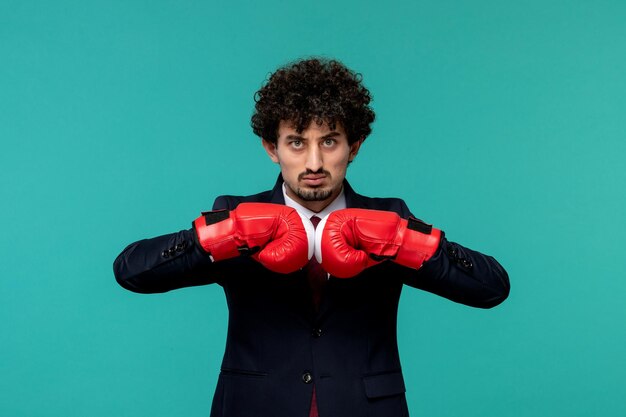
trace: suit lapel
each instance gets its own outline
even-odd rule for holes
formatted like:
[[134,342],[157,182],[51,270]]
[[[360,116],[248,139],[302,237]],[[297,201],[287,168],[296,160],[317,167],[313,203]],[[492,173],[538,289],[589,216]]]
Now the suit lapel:
[[284,205],[285,203],[283,191],[282,187],[283,181],[282,175],[280,174],[279,174],[276,182],[270,194],[270,199],[268,202],[276,204],[280,204]]
[[355,192],[350,185],[347,180],[344,179],[343,185],[344,187],[344,193],[346,200],[346,204],[347,208],[369,208],[363,196]]

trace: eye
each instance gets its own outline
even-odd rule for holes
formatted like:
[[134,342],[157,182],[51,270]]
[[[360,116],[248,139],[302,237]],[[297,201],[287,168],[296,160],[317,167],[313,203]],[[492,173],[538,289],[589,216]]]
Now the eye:
[[336,140],[331,138],[328,138],[323,141],[323,145],[326,147],[330,147],[333,146],[336,142]]
[[290,142],[290,146],[296,149],[298,149],[302,147],[303,145],[302,141],[300,140],[294,140]]

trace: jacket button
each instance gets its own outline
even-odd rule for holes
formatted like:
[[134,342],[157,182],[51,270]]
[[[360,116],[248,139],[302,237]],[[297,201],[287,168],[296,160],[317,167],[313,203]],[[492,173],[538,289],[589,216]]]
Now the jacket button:
[[302,376],[302,381],[306,384],[310,384],[312,381],[312,377],[310,373],[309,372],[305,372]]
[[463,258],[464,259],[460,259],[459,261],[462,266],[467,269],[471,269],[473,266],[472,262],[467,259]]
[[317,338],[321,336],[322,334],[322,330],[319,328],[315,328],[312,332],[312,336]]
[[161,254],[161,255],[163,258],[167,258],[169,257],[169,253],[168,250],[164,250]]

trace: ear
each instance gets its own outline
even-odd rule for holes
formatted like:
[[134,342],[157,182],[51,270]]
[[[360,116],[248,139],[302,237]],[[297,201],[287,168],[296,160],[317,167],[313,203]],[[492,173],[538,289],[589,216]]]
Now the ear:
[[279,161],[277,151],[277,144],[266,140],[262,138],[262,144],[264,148],[271,160],[275,163],[279,163]]
[[351,144],[350,147],[349,162],[352,162],[356,156],[364,139],[361,139]]

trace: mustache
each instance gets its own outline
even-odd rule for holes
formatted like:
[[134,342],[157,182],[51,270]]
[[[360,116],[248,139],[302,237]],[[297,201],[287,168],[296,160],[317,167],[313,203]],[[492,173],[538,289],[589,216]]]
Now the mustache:
[[322,174],[328,177],[331,177],[330,172],[322,169],[321,169],[317,171],[308,170],[300,174],[299,173],[298,180],[302,180],[305,176],[310,175],[318,175]]

